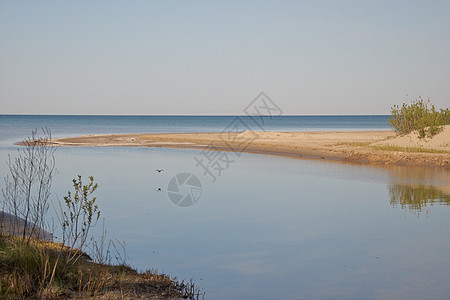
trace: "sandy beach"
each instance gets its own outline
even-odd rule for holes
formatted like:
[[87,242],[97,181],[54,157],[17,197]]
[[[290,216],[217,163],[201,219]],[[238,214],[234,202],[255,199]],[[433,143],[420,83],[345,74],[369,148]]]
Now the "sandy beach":
[[398,137],[394,131],[348,131],[326,132],[261,132],[249,131],[238,133],[175,133],[153,134],[124,134],[88,135],[77,137],[52,139],[52,143],[56,146],[109,147],[156,147],[202,149],[206,151],[229,151],[280,155],[298,158],[326,159],[360,163],[377,164],[412,165],[434,166],[450,168],[450,126],[446,126],[443,131],[431,139],[419,139],[415,133]]

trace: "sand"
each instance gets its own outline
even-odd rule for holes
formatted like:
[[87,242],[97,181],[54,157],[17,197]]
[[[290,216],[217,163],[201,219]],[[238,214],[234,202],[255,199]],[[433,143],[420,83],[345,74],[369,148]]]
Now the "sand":
[[444,151],[450,152],[450,125],[446,125],[448,126],[444,126],[443,130],[432,138],[418,138],[418,133],[414,132],[409,134],[373,143],[373,145],[387,146],[406,147],[411,147]]
[[421,140],[414,134],[399,137],[394,131],[350,131],[318,132],[260,132],[250,131],[238,133],[234,132],[210,133],[175,133],[153,134],[128,134],[88,135],[77,137],[52,139],[54,146],[66,146],[101,147],[108,146],[186,148],[219,151],[233,151],[239,154],[243,152],[258,153],[289,156],[299,158],[327,159],[370,164],[418,165],[435,166],[446,168],[450,168],[450,126],[446,126],[443,131],[431,139]]

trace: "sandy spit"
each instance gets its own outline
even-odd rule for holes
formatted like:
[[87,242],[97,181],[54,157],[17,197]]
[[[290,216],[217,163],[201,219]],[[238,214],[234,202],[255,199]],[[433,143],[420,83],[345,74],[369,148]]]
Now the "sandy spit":
[[[234,132],[208,133],[175,133],[153,134],[124,134],[88,135],[76,137],[52,139],[52,143],[57,146],[105,147],[110,146],[183,148],[211,150],[216,151],[227,151],[257,153],[280,155],[299,158],[308,158],[338,160],[352,162],[382,165],[398,165],[434,166],[446,168],[450,168],[450,126],[446,126],[443,131],[431,139],[422,140],[413,134],[399,137],[394,131],[368,131],[298,132],[263,132],[249,131],[238,133]],[[416,149],[425,149],[420,152]],[[396,147],[391,149],[386,147]]]

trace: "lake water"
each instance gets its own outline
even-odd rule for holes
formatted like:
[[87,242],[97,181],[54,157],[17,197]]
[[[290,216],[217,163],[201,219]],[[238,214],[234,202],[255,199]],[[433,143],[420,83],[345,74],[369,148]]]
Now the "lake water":
[[[97,196],[110,236],[125,241],[129,264],[142,270],[154,268],[184,279],[193,278],[206,294],[206,299],[447,299],[450,292],[450,198],[449,194],[450,172],[441,168],[376,167],[316,160],[296,159],[264,155],[226,153],[233,162],[214,181],[198,167],[194,158],[199,155],[199,150],[152,148],[125,148],[59,148],[56,153],[58,173],[53,185],[53,196],[61,198],[71,189],[71,179],[77,175],[94,176],[99,185]],[[72,136],[81,134],[151,132],[193,132],[222,131],[234,117],[122,117],[88,116],[2,116],[0,120],[0,153],[2,178],[6,173],[6,161],[8,154],[14,155],[16,148],[13,143],[24,138],[36,127],[49,127],[55,136]],[[354,116],[350,117],[282,117],[268,121],[265,130],[387,130],[387,116]],[[179,173],[191,173],[201,181],[201,198],[191,207],[177,207],[168,197],[168,183]],[[165,172],[154,172],[161,167]]]

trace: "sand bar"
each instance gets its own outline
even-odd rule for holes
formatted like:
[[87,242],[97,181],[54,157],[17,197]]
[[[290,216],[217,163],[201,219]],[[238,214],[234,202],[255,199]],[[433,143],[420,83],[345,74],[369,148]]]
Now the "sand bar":
[[446,168],[450,168],[450,126],[446,126],[443,131],[431,139],[420,139],[414,134],[399,137],[394,131],[344,131],[322,132],[259,132],[249,131],[238,133],[174,133],[152,134],[122,134],[88,135],[77,137],[52,139],[52,143],[56,146],[109,147],[156,147],[200,149],[218,151],[228,151],[256,153],[279,155],[301,158],[327,159],[361,163],[376,164],[415,165],[434,166]]

